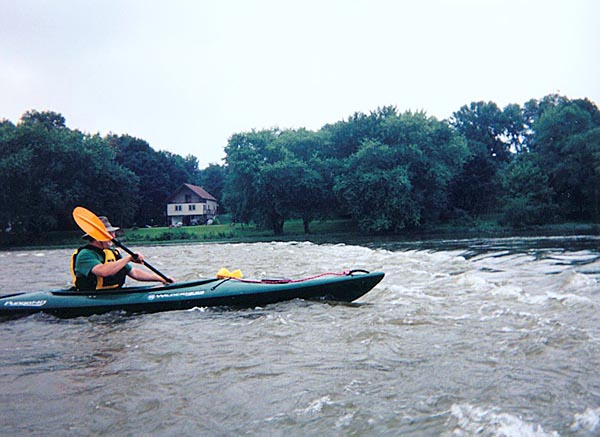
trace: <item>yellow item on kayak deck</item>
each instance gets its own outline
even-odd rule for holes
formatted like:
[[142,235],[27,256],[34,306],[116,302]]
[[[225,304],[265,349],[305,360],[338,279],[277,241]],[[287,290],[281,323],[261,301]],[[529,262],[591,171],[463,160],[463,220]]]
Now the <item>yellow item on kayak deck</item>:
[[217,272],[216,276],[220,279],[229,278],[241,279],[243,276],[242,272],[238,269],[232,272],[231,272],[226,268],[222,268]]

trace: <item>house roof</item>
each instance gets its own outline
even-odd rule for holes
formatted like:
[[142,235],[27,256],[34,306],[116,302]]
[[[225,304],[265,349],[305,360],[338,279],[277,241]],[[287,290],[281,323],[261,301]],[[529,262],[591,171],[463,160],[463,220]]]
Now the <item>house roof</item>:
[[216,202],[217,200],[209,193],[202,187],[186,183],[184,183],[167,199],[169,203],[177,194],[183,190],[187,189],[191,191],[197,195],[202,199],[211,200]]

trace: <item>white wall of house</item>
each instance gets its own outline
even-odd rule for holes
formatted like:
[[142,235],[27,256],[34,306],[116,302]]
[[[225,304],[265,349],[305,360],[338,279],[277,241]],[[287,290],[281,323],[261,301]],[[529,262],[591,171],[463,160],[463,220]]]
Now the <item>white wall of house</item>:
[[167,204],[167,215],[170,216],[202,215],[207,214],[209,210],[207,203],[177,203],[173,204]]
[[[204,224],[207,219],[211,219],[216,216],[217,208],[217,202],[210,200],[206,200],[205,202],[191,203],[172,203],[167,205],[167,216],[170,225],[176,225],[182,223],[186,224],[195,221],[199,224]],[[176,201],[186,199],[173,199]]]

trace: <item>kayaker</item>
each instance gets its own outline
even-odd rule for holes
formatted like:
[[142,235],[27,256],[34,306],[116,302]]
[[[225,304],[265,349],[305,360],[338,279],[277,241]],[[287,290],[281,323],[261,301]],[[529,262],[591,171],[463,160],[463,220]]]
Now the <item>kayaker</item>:
[[[88,244],[77,249],[71,257],[71,270],[75,289],[82,291],[102,290],[123,287],[127,276],[139,281],[150,282],[155,281],[167,284],[168,282],[155,273],[134,267],[131,263],[143,264],[145,258],[140,252],[135,252],[135,257],[128,254],[124,256],[116,249],[112,247],[112,241],[98,241],[86,234],[82,237],[87,240]],[[105,216],[98,217],[105,226],[107,231],[114,237],[119,228],[113,226]],[[173,282],[172,278],[168,278]]]

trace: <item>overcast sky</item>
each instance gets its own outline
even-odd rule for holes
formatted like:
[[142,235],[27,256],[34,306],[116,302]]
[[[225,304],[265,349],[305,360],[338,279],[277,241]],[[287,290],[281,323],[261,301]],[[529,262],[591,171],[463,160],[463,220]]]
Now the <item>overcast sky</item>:
[[401,112],[418,109],[443,120],[463,105],[476,101],[494,101],[501,107],[558,92],[570,98],[587,97],[600,105],[600,2],[596,0],[247,0],[138,0],[0,0],[0,117],[16,123],[26,110],[49,110],[62,113],[69,128],[104,135],[108,133],[127,134],[146,140],[154,149],[197,157],[202,168],[211,163],[221,163],[228,138],[234,133],[273,127],[315,129],[345,119],[356,112],[367,112],[392,104]]

